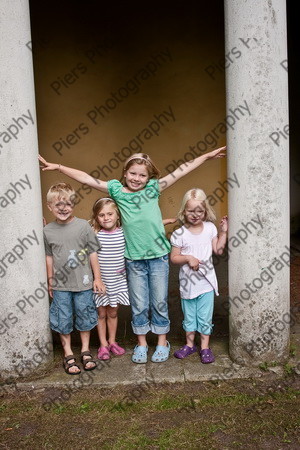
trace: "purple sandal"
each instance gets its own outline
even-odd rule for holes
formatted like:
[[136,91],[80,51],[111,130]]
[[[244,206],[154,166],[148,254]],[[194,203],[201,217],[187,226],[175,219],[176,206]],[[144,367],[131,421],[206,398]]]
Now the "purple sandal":
[[192,347],[187,346],[189,345],[185,345],[178,350],[174,352],[174,356],[177,358],[182,359],[188,356],[197,351],[197,347],[195,345]]
[[201,362],[204,364],[213,363],[215,360],[215,358],[211,350],[212,349],[202,349],[204,350],[200,350],[200,353],[199,351]]

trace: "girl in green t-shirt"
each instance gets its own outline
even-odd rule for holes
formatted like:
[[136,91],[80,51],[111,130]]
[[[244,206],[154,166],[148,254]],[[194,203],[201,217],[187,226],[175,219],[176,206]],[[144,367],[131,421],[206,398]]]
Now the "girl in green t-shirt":
[[130,303],[132,308],[132,328],[138,339],[138,344],[135,348],[131,360],[136,363],[146,363],[148,350],[146,336],[149,330],[158,335],[158,344],[151,358],[152,362],[162,362],[168,359],[170,351],[170,345],[166,338],[170,327],[167,302],[168,292],[168,254],[170,250],[170,245],[165,235],[164,227],[158,202],[161,192],[208,160],[224,157],[226,146],[200,156],[191,161],[183,163],[174,171],[159,179],[159,171],[148,155],[143,153],[135,153],[126,160],[124,166],[122,183],[117,180],[104,181],[94,178],[85,172],[58,164],[48,162],[40,156],[39,159],[42,164],[42,170],[58,170],[69,177],[94,188],[111,196],[117,204],[121,214],[126,244],[125,253]]

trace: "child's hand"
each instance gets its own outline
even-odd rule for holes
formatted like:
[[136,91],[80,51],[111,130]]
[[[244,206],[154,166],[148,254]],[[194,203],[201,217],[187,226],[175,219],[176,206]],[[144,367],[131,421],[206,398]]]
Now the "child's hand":
[[40,165],[43,171],[48,170],[55,170],[59,169],[59,164],[49,163],[40,155],[39,154],[38,158],[42,165]]
[[227,149],[227,147],[225,146],[223,147],[221,147],[213,151],[206,154],[207,159],[213,159],[222,158],[226,156],[226,153],[224,153]]
[[199,268],[200,261],[196,258],[191,255],[189,255],[187,256],[188,260],[187,262],[189,266],[189,267],[195,271],[197,271]]
[[48,286],[48,293],[51,298],[53,298],[53,290],[51,285],[49,283]]
[[101,294],[105,294],[106,290],[106,288],[102,280],[98,279],[94,279],[93,286],[93,291],[96,293]]
[[170,218],[168,219],[163,219],[163,224],[166,225],[175,223],[178,219],[176,218]]
[[220,231],[223,232],[227,232],[228,230],[228,216],[226,215],[227,216],[223,216],[220,222]]

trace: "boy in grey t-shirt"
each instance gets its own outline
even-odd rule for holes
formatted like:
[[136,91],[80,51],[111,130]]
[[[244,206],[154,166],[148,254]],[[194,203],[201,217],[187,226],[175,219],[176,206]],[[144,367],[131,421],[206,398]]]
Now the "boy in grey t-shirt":
[[47,206],[56,219],[44,227],[44,236],[49,296],[54,297],[50,307],[50,323],[51,329],[59,333],[64,352],[64,367],[67,374],[74,375],[80,373],[80,369],[76,362],[71,347],[71,333],[73,329],[73,315],[75,315],[75,328],[80,331],[81,343],[81,361],[85,370],[93,370],[97,366],[89,350],[90,332],[98,323],[98,314],[93,299],[93,290],[101,294],[105,293],[105,287],[101,279],[100,270],[96,251],[100,249],[98,239],[87,221],[73,216],[75,190],[68,184],[60,183],[50,187],[47,196]]

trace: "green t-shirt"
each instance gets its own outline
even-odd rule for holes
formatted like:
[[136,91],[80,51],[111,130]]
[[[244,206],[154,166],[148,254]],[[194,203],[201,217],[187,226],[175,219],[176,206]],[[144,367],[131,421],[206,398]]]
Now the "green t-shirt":
[[158,204],[158,200],[160,195],[159,187],[159,183],[157,179],[150,179],[144,189],[133,193],[122,192],[123,186],[121,182],[117,180],[112,180],[108,181],[108,190],[109,194],[116,202],[120,211],[126,244],[125,249],[125,257],[132,260],[151,259],[160,257],[170,252],[170,244],[166,237],[160,209]]

